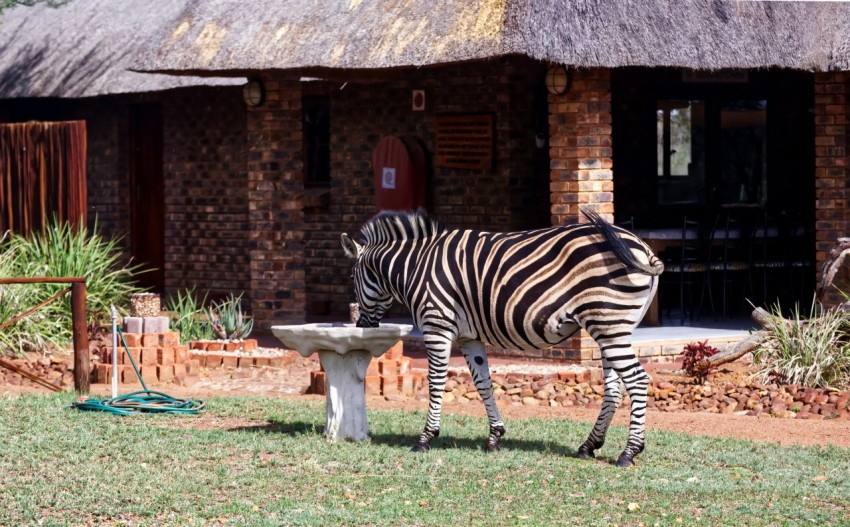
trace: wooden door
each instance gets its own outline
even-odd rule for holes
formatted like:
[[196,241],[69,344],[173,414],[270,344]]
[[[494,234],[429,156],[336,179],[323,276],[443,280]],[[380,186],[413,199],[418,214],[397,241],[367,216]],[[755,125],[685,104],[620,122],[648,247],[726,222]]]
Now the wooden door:
[[163,167],[163,120],[161,107],[157,104],[141,104],[132,106],[130,116],[130,187],[131,253],[135,263],[143,263],[150,271],[138,275],[139,284],[160,292],[164,289],[164,190]]

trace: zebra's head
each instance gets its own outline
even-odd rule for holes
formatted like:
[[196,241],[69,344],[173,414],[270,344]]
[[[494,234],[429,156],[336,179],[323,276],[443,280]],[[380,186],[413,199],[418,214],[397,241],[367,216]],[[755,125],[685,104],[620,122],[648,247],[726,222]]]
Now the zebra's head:
[[382,318],[393,302],[393,298],[387,291],[384,280],[379,273],[374,261],[369,256],[369,251],[359,244],[344,232],[341,236],[342,246],[347,256],[355,260],[353,266],[352,275],[356,300],[359,304],[360,316],[357,322],[357,327],[378,327]]

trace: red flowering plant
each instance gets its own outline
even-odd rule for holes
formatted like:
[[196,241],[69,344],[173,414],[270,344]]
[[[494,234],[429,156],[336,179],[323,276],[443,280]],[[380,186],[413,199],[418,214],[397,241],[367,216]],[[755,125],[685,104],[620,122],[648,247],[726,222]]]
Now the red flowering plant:
[[695,378],[696,382],[700,384],[704,383],[710,373],[714,370],[715,366],[709,362],[708,358],[720,352],[720,350],[707,344],[707,340],[700,342],[687,344],[682,352],[683,360],[683,370],[690,376]]

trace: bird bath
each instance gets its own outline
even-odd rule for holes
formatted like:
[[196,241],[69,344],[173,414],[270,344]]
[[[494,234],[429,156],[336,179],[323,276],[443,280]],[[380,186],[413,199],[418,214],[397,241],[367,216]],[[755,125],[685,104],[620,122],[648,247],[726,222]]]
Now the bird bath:
[[305,357],[317,352],[326,376],[326,404],[327,414],[326,435],[331,439],[345,439],[358,441],[368,438],[368,424],[365,403],[365,377],[372,358],[381,356],[412,330],[412,325],[383,324],[375,328],[358,328],[352,324],[330,323],[316,323],[312,324],[272,326],[272,332],[287,347],[295,350]]

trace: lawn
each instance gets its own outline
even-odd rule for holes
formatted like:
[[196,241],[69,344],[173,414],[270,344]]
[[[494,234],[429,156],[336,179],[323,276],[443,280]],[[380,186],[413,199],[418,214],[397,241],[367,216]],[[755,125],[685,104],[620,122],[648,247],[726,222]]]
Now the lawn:
[[784,447],[738,440],[696,437],[649,429],[647,449],[634,469],[622,470],[610,464],[624,443],[626,430],[614,427],[598,461],[580,461],[569,457],[588,433],[590,424],[538,419],[510,422],[503,452],[487,455],[481,449],[487,428],[485,417],[445,415],[443,433],[430,454],[412,455],[408,450],[424,422],[424,412],[370,411],[371,442],[329,444],[321,436],[324,420],[324,405],[297,399],[213,398],[200,416],[145,415],[125,417],[68,410],[71,394],[47,396],[0,397],[0,504],[0,525],[477,525],[737,525],[850,525],[850,450],[831,447]]

